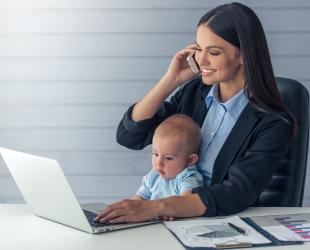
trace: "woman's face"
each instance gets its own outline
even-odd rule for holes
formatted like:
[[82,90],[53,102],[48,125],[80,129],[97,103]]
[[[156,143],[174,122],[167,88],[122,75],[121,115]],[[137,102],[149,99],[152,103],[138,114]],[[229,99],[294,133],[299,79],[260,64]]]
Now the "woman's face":
[[240,50],[217,35],[207,26],[207,25],[203,24],[198,27],[196,41],[197,49],[195,53],[195,58],[200,67],[202,79],[203,83],[208,84],[212,84],[220,82],[223,83],[232,83],[236,81],[244,80],[243,65]]

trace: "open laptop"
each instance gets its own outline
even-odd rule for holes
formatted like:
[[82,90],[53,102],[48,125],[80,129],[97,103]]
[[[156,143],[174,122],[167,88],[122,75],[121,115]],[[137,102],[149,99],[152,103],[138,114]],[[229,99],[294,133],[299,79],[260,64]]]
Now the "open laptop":
[[129,223],[117,224],[101,223],[93,221],[99,212],[107,204],[101,203],[97,203],[81,205],[78,202],[58,162],[55,160],[37,156],[3,148],[0,148],[0,153],[4,161],[11,173],[20,191],[31,210],[38,216],[93,234],[140,226],[159,222],[157,221],[151,221],[139,223]]

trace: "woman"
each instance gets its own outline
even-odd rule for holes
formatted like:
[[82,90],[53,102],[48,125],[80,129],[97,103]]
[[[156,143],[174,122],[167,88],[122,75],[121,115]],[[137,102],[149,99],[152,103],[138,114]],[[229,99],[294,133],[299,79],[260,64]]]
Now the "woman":
[[[114,222],[141,221],[155,218],[159,216],[168,217],[182,217],[228,215],[239,212],[255,204],[260,194],[271,178],[278,164],[295,133],[296,127],[295,120],[284,105],[277,89],[265,35],[260,21],[251,9],[239,3],[232,3],[219,6],[205,14],[199,21],[195,43],[176,53],[165,75],[142,100],[128,109],[119,125],[117,132],[117,142],[131,149],[140,149],[150,144],[155,129],[162,120],[175,113],[183,113],[189,115],[201,125],[203,139],[198,167],[204,176],[204,187],[195,189],[190,196],[171,197],[153,201],[144,201],[124,200],[110,205],[98,216],[98,220]],[[201,70],[198,78],[190,69],[186,60],[189,55],[194,55]],[[164,101],[175,89],[185,82],[190,81],[173,96],[169,102]]]

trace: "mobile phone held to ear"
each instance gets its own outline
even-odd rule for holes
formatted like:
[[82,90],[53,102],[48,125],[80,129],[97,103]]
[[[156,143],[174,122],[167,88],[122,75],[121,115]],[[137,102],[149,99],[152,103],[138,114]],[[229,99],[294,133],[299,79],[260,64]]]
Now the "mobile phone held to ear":
[[198,65],[193,56],[194,55],[190,55],[187,57],[187,61],[191,69],[194,73],[199,73],[200,70]]

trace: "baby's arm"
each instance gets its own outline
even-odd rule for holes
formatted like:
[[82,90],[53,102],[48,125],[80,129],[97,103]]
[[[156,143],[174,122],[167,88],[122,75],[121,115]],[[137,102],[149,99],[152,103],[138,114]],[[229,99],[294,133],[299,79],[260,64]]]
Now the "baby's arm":
[[186,189],[188,190],[184,190],[180,195],[182,196],[191,195],[192,194],[192,190],[190,189]]
[[191,166],[193,167],[189,167],[177,176],[177,190],[179,190],[180,197],[181,196],[191,195],[192,193],[192,189],[203,185],[203,177],[201,173],[199,172],[195,166]]
[[150,200],[151,196],[150,186],[151,186],[152,179],[154,175],[153,171],[151,170],[148,174],[143,177],[141,186],[138,189],[136,194],[131,197],[132,200]]

